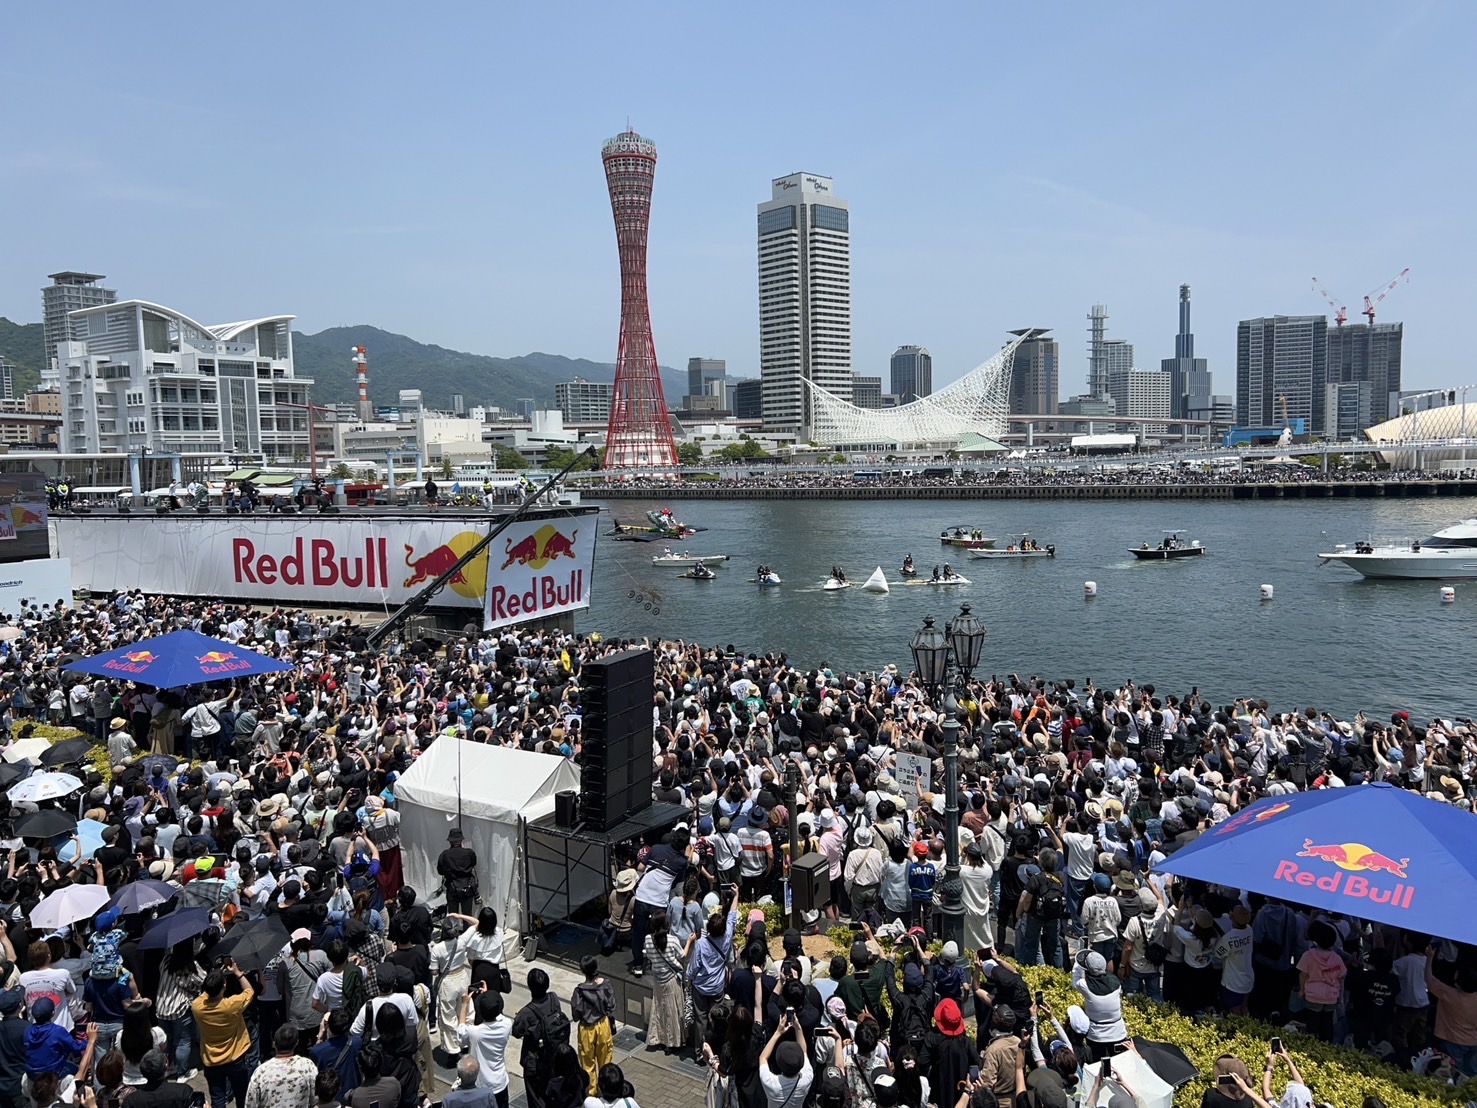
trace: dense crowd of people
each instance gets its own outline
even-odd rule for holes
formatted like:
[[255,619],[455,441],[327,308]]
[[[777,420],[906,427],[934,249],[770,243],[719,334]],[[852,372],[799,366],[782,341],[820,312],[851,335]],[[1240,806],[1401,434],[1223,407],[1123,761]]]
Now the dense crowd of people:
[[[793,665],[786,656],[656,642],[654,798],[689,810],[681,823],[618,851],[601,936],[652,989],[646,1045],[706,1060],[725,1104],[740,1108],[1055,1105],[1084,1094],[1081,1064],[1112,1056],[1128,1038],[1121,998],[1137,992],[1186,1012],[1245,1012],[1411,1064],[1477,1074],[1477,961],[1470,948],[1158,872],[1165,858],[1260,797],[1384,780],[1470,811],[1477,731],[1469,721],[1336,719],[1326,712],[1133,685],[1107,689],[1015,676],[967,685],[959,752],[964,944],[937,944],[945,856],[940,707],[905,670],[858,676]],[[30,720],[74,724],[107,752],[108,776],[78,763],[79,788],[59,797],[2,802],[0,836],[8,853],[0,894],[0,1108],[92,1100],[183,1108],[200,1067],[214,1108],[421,1106],[438,1062],[458,1075],[444,1099],[461,1108],[508,1104],[507,1054],[516,1038],[529,1103],[537,1108],[636,1108],[635,1092],[614,1060],[615,995],[593,957],[568,998],[555,997],[541,968],[526,973],[530,1004],[507,1011],[511,977],[496,912],[477,905],[482,868],[455,831],[439,858],[440,890],[404,886],[394,781],[431,742],[476,741],[581,758],[582,665],[627,643],[549,631],[470,632],[445,645],[424,638],[373,652],[356,618],[123,594],[103,603],[26,608],[0,646],[0,706],[19,744]],[[184,626],[291,661],[291,672],[230,684],[168,691],[75,675],[66,662]],[[783,902],[792,807],[799,830],[795,855],[824,855],[832,897],[810,926],[852,925],[855,943],[828,963],[807,958],[800,930],[768,935],[762,908],[741,916],[740,903]],[[1044,963],[1068,969],[1080,1003],[1058,1013],[1026,987],[1020,968]],[[1277,1054],[1259,1092],[1243,1059],[1229,1059],[1206,1104],[1268,1100]],[[53,925],[43,908],[89,885],[105,886],[110,905]],[[96,846],[64,832],[28,837],[25,821],[47,811],[95,822]],[[1289,1102],[1307,1093],[1289,1067]]]

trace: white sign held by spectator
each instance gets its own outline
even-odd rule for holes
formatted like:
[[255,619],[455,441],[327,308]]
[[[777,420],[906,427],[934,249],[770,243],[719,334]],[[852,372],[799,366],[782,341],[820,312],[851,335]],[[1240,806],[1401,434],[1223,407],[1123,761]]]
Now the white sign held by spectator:
[[895,777],[901,793],[907,800],[909,808],[916,808],[918,800],[920,774],[923,791],[932,792],[932,761],[924,756],[907,753],[898,753],[896,757]]

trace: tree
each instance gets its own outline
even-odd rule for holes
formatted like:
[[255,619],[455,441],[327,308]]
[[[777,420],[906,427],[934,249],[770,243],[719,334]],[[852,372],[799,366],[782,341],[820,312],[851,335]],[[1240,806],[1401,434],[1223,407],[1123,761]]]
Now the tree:
[[333,466],[328,475],[334,479],[351,479],[354,475],[352,468],[346,462],[340,462]]
[[[555,446],[547,447],[546,453],[547,467],[553,470],[561,470],[571,462],[576,455],[576,451],[570,448]],[[583,457],[576,467],[576,471],[595,468],[597,465],[603,467],[604,451],[600,451],[600,460],[594,463]]]
[[526,458],[516,450],[504,445],[498,445],[493,447],[492,459],[495,466],[500,469],[511,469],[515,470],[527,468],[529,464]]
[[727,445],[716,455],[725,462],[737,462],[769,457],[769,453],[751,439],[745,439],[744,441]]
[[677,450],[679,463],[685,466],[693,466],[702,465],[704,458],[703,448],[695,442],[680,444]]
[[443,479],[450,480],[453,476],[453,465],[450,457],[443,457],[440,466],[440,475]]

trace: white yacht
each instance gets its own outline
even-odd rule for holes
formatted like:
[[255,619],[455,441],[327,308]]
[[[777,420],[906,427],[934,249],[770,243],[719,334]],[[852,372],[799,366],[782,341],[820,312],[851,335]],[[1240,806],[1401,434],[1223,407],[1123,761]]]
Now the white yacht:
[[1340,544],[1331,552],[1318,555],[1325,562],[1336,560],[1370,578],[1441,579],[1477,578],[1477,519],[1467,519],[1438,531],[1429,537],[1415,542],[1385,545],[1357,542],[1351,545]]

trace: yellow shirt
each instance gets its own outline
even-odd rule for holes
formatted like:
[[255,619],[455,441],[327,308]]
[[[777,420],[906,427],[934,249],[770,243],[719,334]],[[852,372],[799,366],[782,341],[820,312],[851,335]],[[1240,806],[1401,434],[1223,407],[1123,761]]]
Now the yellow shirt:
[[242,1015],[255,995],[250,985],[246,984],[242,993],[215,1001],[202,994],[192,1002],[191,1007],[199,1032],[202,1063],[207,1067],[225,1065],[240,1059],[250,1049],[250,1038]]

